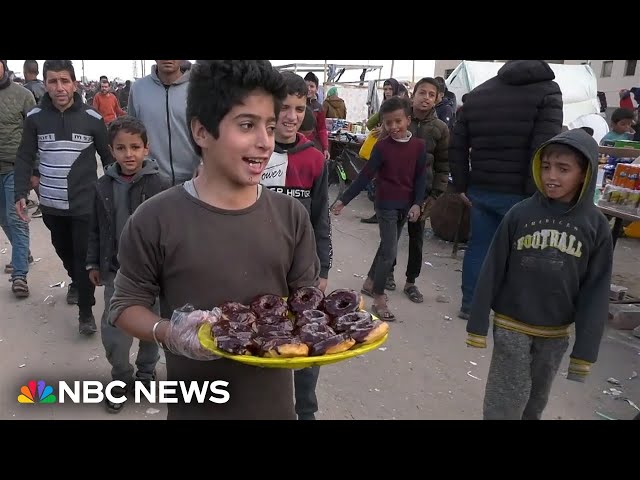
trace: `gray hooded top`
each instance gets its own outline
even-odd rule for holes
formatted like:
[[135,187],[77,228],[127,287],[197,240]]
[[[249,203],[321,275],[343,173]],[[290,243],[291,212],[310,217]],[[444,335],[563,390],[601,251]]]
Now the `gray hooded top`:
[[[539,330],[575,324],[575,343],[571,356],[572,362],[592,363],[596,361],[608,311],[613,252],[611,235],[607,219],[594,205],[594,194],[597,180],[598,158],[598,144],[584,129],[575,129],[561,133],[542,145],[534,155],[532,163],[533,178],[538,189],[533,196],[515,205],[504,218],[494,237],[479,277],[467,329],[468,334],[483,337],[487,335],[490,311]],[[576,150],[589,160],[585,181],[577,199],[570,203],[559,202],[546,196],[540,174],[542,149],[551,143],[565,144]]]
[[186,120],[186,106],[188,83],[190,75],[190,70],[170,85],[163,85],[157,74],[157,65],[154,65],[150,74],[132,84],[130,91],[128,103],[128,113],[142,121],[148,132],[150,156],[156,160],[161,172],[172,181],[172,185],[180,184],[191,178],[200,160],[191,143],[190,129]]

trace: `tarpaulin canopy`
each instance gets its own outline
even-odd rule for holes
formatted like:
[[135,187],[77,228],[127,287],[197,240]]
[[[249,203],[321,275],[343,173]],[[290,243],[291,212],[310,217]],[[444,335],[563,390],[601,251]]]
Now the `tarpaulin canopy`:
[[[577,119],[585,115],[600,113],[599,103],[597,95],[597,78],[592,68],[588,65],[576,65],[554,64],[548,64],[555,73],[555,80],[561,89],[563,98],[563,124],[568,126]],[[494,62],[462,61],[446,80],[447,88],[456,95],[458,105],[462,105],[462,96],[496,75],[504,63]]]

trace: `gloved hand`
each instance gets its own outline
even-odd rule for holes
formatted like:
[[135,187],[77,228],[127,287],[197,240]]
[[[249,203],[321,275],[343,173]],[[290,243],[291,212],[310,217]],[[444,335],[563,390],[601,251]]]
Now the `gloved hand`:
[[163,343],[166,349],[172,353],[196,360],[204,361],[213,360],[220,358],[202,346],[198,338],[198,331],[204,323],[211,325],[219,320],[221,316],[221,310],[217,308],[210,310],[195,310],[191,305],[187,305],[174,311],[164,338]]

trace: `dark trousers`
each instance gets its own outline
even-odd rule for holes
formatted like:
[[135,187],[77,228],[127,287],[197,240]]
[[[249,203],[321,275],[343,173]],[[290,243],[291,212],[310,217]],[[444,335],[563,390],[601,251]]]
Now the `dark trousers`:
[[[408,283],[415,283],[421,272],[423,253],[424,233],[425,221],[419,221],[417,222],[408,222],[409,246],[408,259],[406,273],[406,278]],[[395,259],[389,276],[393,278],[394,270],[397,262]]]
[[295,409],[298,420],[306,420],[315,419],[314,415],[318,410],[318,403],[316,395],[316,387],[319,375],[320,367],[316,366],[293,371],[294,373]]
[[552,385],[569,343],[568,337],[554,338],[536,337],[494,326],[494,347],[485,392],[483,414],[485,420],[539,420],[547,404]]
[[407,219],[406,212],[399,210],[376,209],[377,216],[380,234],[380,243],[367,277],[373,280],[373,293],[376,295],[383,295],[386,280],[391,272],[396,258],[397,252],[398,240],[405,224]]
[[95,287],[89,280],[88,272],[85,268],[88,244],[89,224],[89,216],[58,216],[43,213],[43,220],[50,232],[52,245],[78,292],[78,306],[81,315],[90,315],[92,307],[95,303]]

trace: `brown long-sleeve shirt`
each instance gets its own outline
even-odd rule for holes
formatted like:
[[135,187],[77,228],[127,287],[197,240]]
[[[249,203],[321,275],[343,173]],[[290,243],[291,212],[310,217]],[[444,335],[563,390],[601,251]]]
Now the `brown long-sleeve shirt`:
[[[247,303],[260,294],[287,296],[292,289],[317,284],[320,266],[309,216],[300,202],[294,198],[264,189],[256,203],[247,209],[236,211],[221,210],[205,203],[189,194],[183,186],[176,186],[144,202],[134,213],[126,225],[120,240],[118,257],[120,269],[115,280],[115,293],[111,302],[111,320],[114,324],[124,309],[133,305],[152,306],[155,296],[159,295],[162,318],[171,318],[172,311],[189,303],[199,309],[210,309],[226,301]],[[224,380],[229,382],[230,400],[225,404],[169,404],[168,419],[295,419],[293,399],[292,372],[288,370],[258,368],[223,359],[206,362],[192,360],[166,352],[168,380]]]

